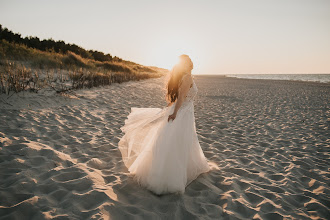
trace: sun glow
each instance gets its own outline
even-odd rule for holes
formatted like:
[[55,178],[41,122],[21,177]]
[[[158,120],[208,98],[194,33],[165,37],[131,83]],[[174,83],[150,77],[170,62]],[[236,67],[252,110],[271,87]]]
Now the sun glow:
[[152,60],[149,62],[153,64],[153,65],[168,69],[171,69],[179,60],[179,56],[183,54],[187,54],[192,60],[194,63],[194,68],[195,66],[195,61],[198,61],[197,60],[195,56],[196,52],[194,49],[192,44],[186,39],[174,38],[168,37],[163,40],[155,42],[151,42],[153,43],[151,54],[152,54]]

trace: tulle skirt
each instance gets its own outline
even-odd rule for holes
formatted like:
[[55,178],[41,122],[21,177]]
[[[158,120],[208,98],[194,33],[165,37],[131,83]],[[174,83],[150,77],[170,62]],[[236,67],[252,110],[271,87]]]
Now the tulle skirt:
[[168,107],[162,108],[131,108],[131,112],[125,121],[125,125],[120,129],[125,133],[118,143],[124,162],[129,171],[140,185],[159,195],[167,193],[184,193],[186,185],[188,185],[202,173],[210,171],[210,167],[206,158],[201,148],[196,132],[193,102],[189,102],[180,108],[174,121],[168,121],[168,116],[173,113],[174,109],[176,103]]

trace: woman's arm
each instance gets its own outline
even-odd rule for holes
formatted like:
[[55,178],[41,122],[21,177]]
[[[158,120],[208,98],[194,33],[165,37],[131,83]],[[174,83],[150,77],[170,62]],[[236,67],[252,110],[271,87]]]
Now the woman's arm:
[[192,84],[192,77],[190,76],[184,80],[179,88],[179,92],[177,102],[175,106],[173,114],[169,116],[169,120],[170,119],[172,118],[174,121],[174,117],[175,119],[177,113],[190,89],[190,85]]

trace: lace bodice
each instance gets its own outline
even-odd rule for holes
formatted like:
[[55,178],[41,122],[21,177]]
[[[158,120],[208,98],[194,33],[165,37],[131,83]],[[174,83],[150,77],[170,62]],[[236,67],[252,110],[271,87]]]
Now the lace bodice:
[[184,100],[184,102],[186,102],[193,101],[196,95],[198,90],[196,85],[194,81],[194,79],[192,85],[190,88]]
[[[182,109],[188,106],[193,110],[193,102],[195,98],[198,91],[197,87],[193,78],[192,86],[190,87],[188,92],[180,108],[181,109]],[[181,79],[183,80],[185,76]]]

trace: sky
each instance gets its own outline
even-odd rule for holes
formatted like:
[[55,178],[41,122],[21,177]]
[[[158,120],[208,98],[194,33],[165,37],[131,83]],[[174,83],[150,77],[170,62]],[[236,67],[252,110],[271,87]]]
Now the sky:
[[330,0],[185,0],[167,1],[149,0],[123,0],[109,1],[59,0],[54,1],[38,0],[21,1],[13,0],[0,0],[0,24],[16,33],[20,33],[22,37],[29,36],[36,36],[43,39],[63,40],[67,43],[74,43],[88,50],[96,50],[144,65],[160,67],[170,69],[177,61],[179,55],[186,54],[190,56],[194,64],[193,74],[241,74],[330,73]]

